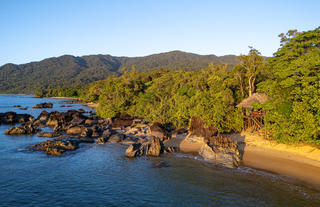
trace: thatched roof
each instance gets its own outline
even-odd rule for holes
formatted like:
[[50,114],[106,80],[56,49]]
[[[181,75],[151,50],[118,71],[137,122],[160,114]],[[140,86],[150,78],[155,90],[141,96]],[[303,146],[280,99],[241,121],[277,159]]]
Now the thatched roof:
[[263,104],[268,100],[268,96],[266,94],[262,93],[253,93],[251,96],[245,99],[235,107],[241,108],[239,107],[246,108],[252,108],[252,104],[255,103]]

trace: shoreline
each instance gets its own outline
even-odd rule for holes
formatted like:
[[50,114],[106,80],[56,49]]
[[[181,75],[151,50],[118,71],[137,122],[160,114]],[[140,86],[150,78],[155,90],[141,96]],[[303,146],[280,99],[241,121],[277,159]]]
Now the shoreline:
[[[96,109],[99,105],[99,103],[90,102],[86,103],[82,103],[84,102],[80,103],[85,106],[87,106],[91,108],[95,108]],[[63,97],[50,97],[48,98],[57,99],[71,99],[80,101],[79,100],[78,98]]]
[[72,99],[79,100],[77,98],[65,97],[43,97],[46,98],[59,99]]
[[[261,136],[245,132],[228,135],[235,141],[244,141],[243,155],[241,165],[255,169],[265,171],[284,176],[288,176],[318,188],[320,187],[320,149],[318,148],[307,145],[295,145],[279,144],[274,141],[265,139]],[[193,143],[182,140],[179,146],[181,152],[186,153],[191,153],[193,154],[198,153],[201,147],[204,143],[199,142],[197,143]]]

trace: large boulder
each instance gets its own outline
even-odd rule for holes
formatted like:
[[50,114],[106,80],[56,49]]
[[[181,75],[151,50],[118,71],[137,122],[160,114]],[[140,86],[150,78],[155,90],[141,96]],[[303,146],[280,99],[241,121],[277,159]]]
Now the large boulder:
[[223,137],[219,135],[220,136],[212,137],[210,138],[208,143],[203,145],[200,150],[199,153],[204,159],[210,162],[212,162],[216,164],[222,165],[229,168],[233,168],[239,166],[240,162],[240,153],[238,149],[238,144],[227,137]]
[[136,143],[131,145],[127,148],[127,149],[125,153],[126,157],[132,158],[135,157],[143,155],[143,148],[141,144],[140,143]]
[[149,156],[160,156],[160,155],[162,151],[162,145],[159,138],[157,137],[152,137],[149,144],[146,145],[146,155]]
[[216,136],[218,133],[218,131],[216,127],[212,126],[206,126],[202,120],[201,118],[197,117],[193,117],[190,121],[190,125],[189,129],[190,135],[196,136],[199,137],[210,138],[208,137]]

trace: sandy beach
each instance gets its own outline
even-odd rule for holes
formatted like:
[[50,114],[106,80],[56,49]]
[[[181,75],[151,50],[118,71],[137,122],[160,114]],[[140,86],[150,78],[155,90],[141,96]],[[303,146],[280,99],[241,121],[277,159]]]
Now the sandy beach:
[[[262,170],[282,175],[286,175],[318,187],[320,186],[320,149],[309,145],[293,145],[279,144],[274,141],[264,139],[263,137],[256,134],[242,132],[242,133],[230,135],[233,140],[242,141],[245,143],[242,165],[250,167],[255,169]],[[189,142],[185,140],[181,140],[179,147],[182,152],[191,153],[197,153],[201,147],[203,143]]]

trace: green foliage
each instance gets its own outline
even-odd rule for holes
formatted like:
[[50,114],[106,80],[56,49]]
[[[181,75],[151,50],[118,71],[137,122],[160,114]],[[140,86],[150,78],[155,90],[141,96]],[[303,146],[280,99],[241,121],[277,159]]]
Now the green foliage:
[[134,69],[119,77],[115,77],[109,78],[105,81],[99,97],[99,103],[98,114],[103,117],[112,117],[121,113],[128,113],[139,117],[143,117],[149,121],[154,121],[171,124],[175,127],[179,127],[188,126],[190,118],[194,116],[200,116],[207,125],[213,125],[217,127],[220,132],[240,131],[242,127],[242,113],[235,106],[234,96],[230,79],[231,74],[224,65],[218,66],[211,65],[207,68],[196,72],[176,71],[171,71],[164,69],[141,73],[137,73]]
[[281,142],[303,142],[320,144],[320,27],[314,30],[305,32],[298,32],[295,30],[290,30],[286,35],[280,34],[282,46],[274,55],[274,57],[268,59],[268,64],[267,68],[269,71],[269,78],[259,85],[259,90],[263,91],[273,98],[265,107],[268,111],[266,118],[268,130],[272,131],[274,138]]
[[82,90],[80,86],[76,86],[76,87],[65,88],[57,87],[59,88],[47,89],[39,89],[35,92],[35,96],[38,97],[79,97],[80,94]]

